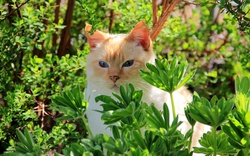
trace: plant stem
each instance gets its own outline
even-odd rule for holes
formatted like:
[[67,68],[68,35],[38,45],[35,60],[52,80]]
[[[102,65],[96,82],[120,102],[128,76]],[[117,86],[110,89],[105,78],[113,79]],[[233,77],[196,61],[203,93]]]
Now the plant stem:
[[216,156],[217,152],[217,134],[216,133],[217,127],[212,127],[212,134],[214,143],[213,144],[214,148],[213,146],[214,152],[214,156]]
[[189,140],[188,148],[188,152],[190,152],[191,148],[192,140],[193,136],[194,132],[193,134],[194,130],[194,126],[192,126],[192,134]]
[[81,117],[83,122],[86,127],[87,132],[88,131],[90,138],[93,138],[93,134],[89,127],[88,123],[85,117],[83,116]]
[[173,95],[173,92],[170,92],[171,103],[172,107],[173,119],[176,117],[175,107]]

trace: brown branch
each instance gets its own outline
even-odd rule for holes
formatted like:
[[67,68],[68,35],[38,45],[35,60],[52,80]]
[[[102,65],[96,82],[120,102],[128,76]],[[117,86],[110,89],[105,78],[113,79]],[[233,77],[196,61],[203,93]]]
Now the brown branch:
[[71,23],[73,15],[74,6],[75,4],[75,0],[68,0],[68,5],[65,18],[64,20],[64,24],[62,24],[66,26],[62,31],[60,45],[59,43],[58,56],[60,57],[64,56],[66,53],[67,48],[69,48],[70,34]]
[[[54,17],[54,23],[57,24],[58,24],[59,19],[59,15],[60,7],[61,0],[56,0],[56,4],[54,12],[55,12]],[[56,42],[58,37],[57,33],[54,33],[52,36],[52,47],[55,47],[56,46]],[[56,30],[55,28],[56,32],[58,31],[57,27]]]
[[[110,11],[109,22],[110,20],[109,25],[108,31],[111,32],[112,26],[113,26],[114,18],[114,9],[110,9]],[[112,3],[116,0],[109,0],[109,7],[111,7]]]
[[167,9],[169,5],[169,0],[163,0],[163,4],[162,13],[163,15],[164,13]]
[[[173,0],[169,5],[165,11],[163,12],[162,13],[159,19],[155,25],[153,25],[152,29],[151,27],[151,32],[150,36],[152,41],[154,41],[156,39],[160,32],[163,27],[163,26],[170,14],[173,10],[174,8],[180,0]],[[163,8],[164,10],[164,5]],[[167,3],[166,5],[168,5]]]
[[157,7],[156,0],[153,0],[152,2],[153,16],[153,26],[157,23],[158,19],[156,18],[158,18],[157,15],[158,10]]
[[[19,10],[22,6],[29,2],[31,0],[28,0],[24,2],[23,3],[16,7],[16,9],[11,9],[8,14],[9,15],[4,16],[6,17],[2,19],[1,18],[0,23],[8,18],[16,11],[18,11],[19,18],[20,17],[22,17]],[[12,6],[7,6],[10,7]]]

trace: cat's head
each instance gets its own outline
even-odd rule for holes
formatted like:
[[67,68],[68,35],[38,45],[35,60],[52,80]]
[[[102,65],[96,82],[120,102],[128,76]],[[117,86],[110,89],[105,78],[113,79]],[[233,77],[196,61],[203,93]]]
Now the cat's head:
[[145,69],[145,64],[148,62],[153,62],[155,57],[152,48],[152,43],[150,37],[150,33],[147,27],[143,22],[139,22],[129,34],[119,34],[115,35],[113,34],[107,34],[97,30],[93,35],[87,35],[88,42],[90,46],[90,52],[87,57],[86,63],[87,77],[88,85],[95,86],[100,89],[105,88],[109,88],[114,91],[118,89],[120,85],[124,85],[127,83],[132,83],[136,86],[143,85],[142,80],[139,76],[139,69]]

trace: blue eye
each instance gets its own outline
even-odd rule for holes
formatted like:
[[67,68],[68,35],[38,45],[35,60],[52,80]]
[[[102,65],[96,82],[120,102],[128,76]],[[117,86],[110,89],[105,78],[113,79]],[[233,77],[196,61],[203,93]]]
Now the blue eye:
[[108,68],[109,66],[106,62],[102,61],[99,61],[99,63],[100,67],[104,68]]
[[134,60],[129,60],[125,62],[122,66],[123,67],[129,67],[133,65],[134,64]]

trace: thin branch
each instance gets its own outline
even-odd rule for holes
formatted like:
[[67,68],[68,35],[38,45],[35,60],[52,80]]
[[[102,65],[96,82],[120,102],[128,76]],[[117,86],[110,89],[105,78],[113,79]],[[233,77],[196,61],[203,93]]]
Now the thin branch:
[[163,11],[165,6],[169,4],[165,4],[167,3],[167,0],[162,0],[162,4],[163,8],[162,11]]
[[171,0],[164,0],[163,3],[162,14],[164,14],[164,13],[167,9],[169,5],[169,1]]
[[[156,39],[160,32],[163,27],[163,26],[170,14],[173,10],[174,8],[180,0],[173,0],[169,5],[166,10],[162,13],[159,19],[155,25],[152,26],[154,27],[152,27],[150,36],[152,41],[154,41]],[[163,7],[164,9],[164,6]]]
[[59,43],[58,56],[60,57],[64,56],[66,54],[66,50],[69,46],[70,35],[70,31],[72,20],[74,8],[75,2],[75,0],[69,0],[68,3],[68,5],[65,18],[64,20],[64,24],[62,24],[66,26],[62,31],[60,45]]
[[[110,11],[109,22],[110,20],[109,25],[108,31],[111,32],[112,26],[113,26],[114,18],[114,9],[110,9]],[[111,7],[112,3],[116,0],[109,0],[109,7]]]
[[[2,19],[1,18],[0,23],[5,20],[16,11],[17,11],[24,5],[30,1],[31,0],[28,0],[26,1],[21,4],[15,9],[12,10],[9,14],[5,16],[6,17]],[[20,16],[20,15],[19,14],[19,16]]]
[[157,14],[158,10],[157,7],[156,0],[153,0],[152,2],[153,16],[153,26],[157,23],[158,19],[157,18]]

